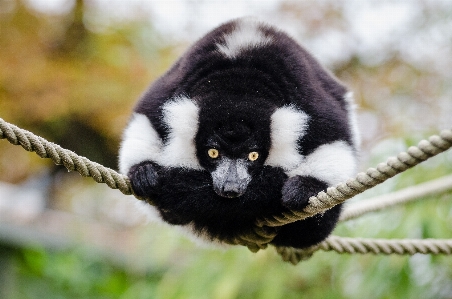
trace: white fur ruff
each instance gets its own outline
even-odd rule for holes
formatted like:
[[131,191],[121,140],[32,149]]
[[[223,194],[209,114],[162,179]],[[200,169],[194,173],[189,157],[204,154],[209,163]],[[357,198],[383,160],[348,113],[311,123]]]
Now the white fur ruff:
[[265,164],[270,166],[281,167],[287,171],[295,168],[302,162],[303,158],[298,151],[298,140],[302,138],[305,134],[308,126],[309,116],[305,113],[296,109],[295,107],[287,106],[276,109],[271,117],[271,147],[267,158]]
[[198,116],[199,108],[189,99],[185,97],[177,97],[163,106],[164,123],[168,126],[169,134],[167,142],[163,144],[162,140],[146,116],[138,113],[134,113],[124,134],[120,150],[119,157],[120,173],[127,174],[131,167],[144,161],[152,161],[162,166],[171,167],[178,167],[196,169],[202,169],[196,156],[195,138],[198,127]]
[[330,186],[333,186],[341,182],[346,180],[354,175],[356,171],[356,163],[355,154],[353,148],[344,141],[336,141],[332,143],[321,145],[312,153],[304,158],[298,167],[290,171],[286,172],[289,177],[292,177],[297,175],[304,176],[310,176],[325,182]]
[[123,141],[122,141],[119,153],[119,169],[122,174],[126,175],[132,166],[148,160],[155,161],[160,154],[162,147],[162,141],[146,116],[138,113],[134,113],[123,135]]
[[198,128],[198,122],[199,108],[189,99],[185,97],[178,97],[164,105],[163,109],[164,121],[167,125],[169,129],[169,137],[167,142],[162,149],[161,154],[156,162],[160,165],[170,167],[178,167],[196,169],[202,169],[196,156],[195,138]]
[[264,46],[272,42],[272,38],[264,35],[264,33],[258,27],[263,25],[256,20],[251,18],[247,18],[239,21],[235,30],[229,34],[224,36],[225,44],[217,44],[217,47],[220,52],[227,57],[232,59],[237,57],[241,52],[241,51],[258,47]]

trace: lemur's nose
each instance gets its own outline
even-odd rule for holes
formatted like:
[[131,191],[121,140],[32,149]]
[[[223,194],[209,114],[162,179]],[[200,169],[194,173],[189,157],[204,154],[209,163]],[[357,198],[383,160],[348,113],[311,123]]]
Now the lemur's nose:
[[240,182],[234,181],[226,181],[223,187],[222,193],[223,193],[225,197],[232,198],[234,198],[242,195],[246,189],[246,187],[244,188],[240,186],[244,184],[240,184]]
[[232,160],[229,165],[228,170],[226,175],[226,179],[223,186],[222,191],[225,197],[234,198],[242,195],[246,192],[247,182],[239,177],[237,169],[238,165],[237,166],[237,161],[233,160]]
[[223,195],[226,197],[231,198],[235,198],[241,196],[239,195],[242,195],[237,192],[231,191],[225,192],[224,190]]
[[250,178],[245,167],[236,160],[228,159],[221,163],[223,163],[224,170],[220,172],[221,175],[213,175],[214,183],[214,189],[217,194],[223,197],[230,198],[235,198],[243,195],[246,191]]

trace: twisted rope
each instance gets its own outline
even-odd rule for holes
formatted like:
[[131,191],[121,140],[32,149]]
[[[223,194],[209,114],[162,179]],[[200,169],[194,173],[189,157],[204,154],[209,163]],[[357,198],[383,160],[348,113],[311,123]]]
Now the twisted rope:
[[386,163],[382,163],[378,164],[377,168],[370,168],[365,172],[361,172],[353,179],[348,180],[346,183],[341,183],[334,187],[328,188],[326,192],[320,192],[317,196],[309,198],[309,205],[301,211],[292,211],[268,218],[258,219],[256,223],[257,227],[268,226],[280,226],[310,217],[318,213],[325,211],[342,202],[377,185],[382,183],[388,179],[436,155],[449,149],[452,145],[452,129],[441,131],[440,136],[434,135],[427,140],[423,140],[419,142],[418,146],[411,146],[406,152],[402,152],[395,157],[389,158]]
[[[271,218],[259,219],[254,230],[242,236],[228,241],[230,244],[247,246],[253,252],[266,248],[277,234],[277,227],[309,217],[328,209],[386,180],[391,177],[428,159],[452,147],[452,130],[443,130],[439,136],[433,136],[420,142],[417,147],[411,147],[405,152],[400,153],[397,157],[389,158],[386,163],[380,163],[376,168],[370,168],[364,173],[359,173],[356,178],[330,188],[309,199],[309,204],[303,211],[291,211]],[[29,132],[7,122],[0,118],[0,139],[7,139],[11,144],[20,145],[27,151],[35,152],[42,158],[50,158],[56,165],[63,165],[70,171],[76,171],[85,177],[92,177],[97,183],[105,183],[111,188],[120,190],[123,194],[130,195],[133,191],[128,178],[111,169],[89,160]],[[335,251],[342,253],[355,253],[412,254],[416,253],[451,254],[452,240],[389,240],[330,237],[318,245],[305,249],[297,249],[285,247],[276,247],[277,251],[284,260],[296,263],[311,256],[316,250]],[[359,213],[380,209],[390,204],[376,204],[368,207]],[[341,219],[349,219],[354,216],[345,215]]]
[[434,194],[438,194],[452,190],[452,175],[447,176],[414,186],[409,187],[392,193],[379,196],[352,204],[344,209],[340,217],[340,221],[345,221],[356,218],[370,212],[374,212],[385,208],[419,199],[423,197],[429,196]]
[[[425,197],[430,195],[443,193],[452,190],[452,175],[448,175],[443,177],[403,189],[392,193],[379,196],[354,203],[346,207],[342,212],[339,221],[345,221],[357,218],[367,213],[374,212],[393,206],[405,203]],[[249,232],[242,240],[239,237],[233,244],[240,244],[242,241],[242,245],[248,246],[249,249],[254,252],[267,247],[267,243],[271,242],[277,234],[277,228],[264,226],[262,227],[257,227],[253,232]],[[282,251],[280,246],[280,252],[289,253],[290,249]],[[249,242],[246,245],[245,245],[243,239]],[[258,237],[253,238],[257,231]]]
[[27,151],[34,152],[42,158],[50,158],[56,165],[64,165],[70,171],[76,171],[85,177],[92,177],[97,183],[106,183],[111,189],[118,189],[124,194],[129,195],[133,193],[130,183],[127,177],[118,173],[111,169],[103,166],[77,154],[58,145],[50,142],[41,137],[37,136],[30,132],[9,123],[0,118],[0,139],[6,138],[11,144],[20,145]]
[[261,229],[267,227],[277,227],[310,217],[329,209],[338,204],[342,203],[346,200],[373,187],[402,172],[452,147],[452,129],[441,131],[440,136],[434,135],[427,140],[423,140],[419,142],[418,146],[411,146],[406,152],[402,152],[395,157],[389,158],[386,163],[381,163],[375,168],[370,168],[365,172],[361,172],[353,179],[349,179],[346,183],[341,183],[334,187],[329,187],[326,192],[322,191],[316,196],[310,198],[308,206],[300,211],[291,211],[266,218],[257,219],[256,223],[255,230],[240,238],[245,239],[252,240],[263,249],[266,241],[276,236],[276,230]]
[[309,259],[317,250],[330,251],[335,251],[339,253],[360,254],[383,254],[387,255],[392,254],[402,255],[406,254],[413,255],[417,253],[428,254],[445,254],[449,255],[452,254],[452,239],[391,239],[393,240],[381,239],[349,238],[344,237],[330,236],[326,240],[319,244],[306,249],[296,249],[284,247],[277,247],[276,250],[282,256],[284,261],[290,262],[296,265],[299,261]]

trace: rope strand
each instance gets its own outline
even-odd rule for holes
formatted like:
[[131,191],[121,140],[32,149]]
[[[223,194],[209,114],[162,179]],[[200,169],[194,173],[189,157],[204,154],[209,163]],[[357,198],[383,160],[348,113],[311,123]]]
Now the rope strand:
[[409,187],[392,193],[379,196],[354,203],[349,206],[347,206],[341,214],[340,221],[345,221],[356,218],[370,212],[374,212],[392,206],[416,200],[420,198],[435,194],[438,194],[452,190],[452,175],[447,176],[414,186]]
[[76,171],[85,177],[92,177],[97,183],[106,183],[111,189],[119,189],[123,194],[128,195],[133,194],[130,182],[126,176],[122,175],[111,169],[103,166],[77,154],[58,145],[50,142],[41,137],[37,136],[30,132],[9,123],[0,118],[0,140],[5,138],[12,144],[22,146],[26,151],[34,152],[42,158],[50,158],[56,165],[64,165],[70,171]]
[[448,255],[452,254],[452,239],[394,239],[390,240],[386,239],[346,238],[348,237],[329,236],[326,240],[319,244],[306,249],[296,249],[285,247],[277,247],[276,250],[282,256],[283,260],[291,263],[296,264],[311,257],[317,250],[330,251],[335,251],[341,254],[347,253],[350,254],[383,254],[388,255],[392,254],[403,255],[413,255],[417,253],[426,254],[444,254]]
[[361,172],[353,179],[348,180],[346,183],[341,183],[334,187],[329,187],[326,192],[322,191],[317,196],[309,198],[309,205],[301,211],[292,211],[267,218],[258,219],[255,224],[259,227],[266,226],[276,227],[274,226],[280,226],[310,217],[318,213],[325,211],[342,202],[377,185],[398,174],[452,147],[452,129],[441,131],[440,136],[433,135],[428,140],[422,140],[417,147],[411,146],[406,152],[402,152],[396,157],[389,158],[386,163],[381,163],[375,168],[370,168],[365,172]]

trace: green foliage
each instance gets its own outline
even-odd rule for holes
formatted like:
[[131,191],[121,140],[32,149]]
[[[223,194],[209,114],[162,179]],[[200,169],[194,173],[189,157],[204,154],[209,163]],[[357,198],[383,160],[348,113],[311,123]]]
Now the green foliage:
[[[65,15],[50,16],[31,10],[25,5],[27,1],[11,0],[13,9],[0,14],[0,109],[2,118],[34,132],[49,140],[109,167],[116,168],[117,164],[116,156],[120,135],[127,121],[133,104],[150,82],[163,72],[170,60],[174,59],[173,54],[160,40],[150,25],[140,21],[132,21],[98,32],[89,31],[85,26],[83,11],[89,9],[83,5],[84,1],[78,1],[73,11]],[[34,168],[42,167],[45,162],[38,160],[20,159],[19,166],[11,165],[14,153],[4,149],[5,145],[0,144],[0,181],[18,182],[34,172]],[[8,170],[17,167],[16,171]]]
[[155,292],[155,286],[162,275],[161,271],[150,272],[139,275],[129,272],[105,262],[98,257],[90,256],[81,252],[47,252],[41,249],[22,249],[15,252],[13,260],[14,268],[7,274],[14,277],[15,284],[3,298],[150,298]]

